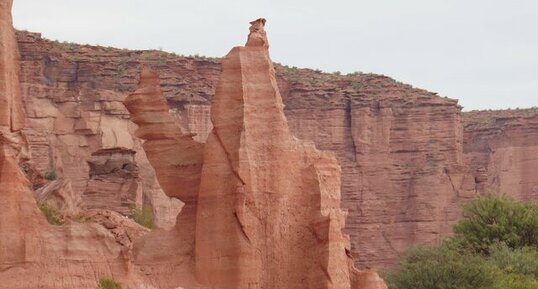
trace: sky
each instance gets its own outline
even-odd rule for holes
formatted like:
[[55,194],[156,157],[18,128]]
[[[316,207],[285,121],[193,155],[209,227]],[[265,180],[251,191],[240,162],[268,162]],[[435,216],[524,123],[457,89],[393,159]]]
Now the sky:
[[358,71],[384,74],[397,80],[459,100],[464,110],[520,108],[538,106],[538,1],[533,0],[284,0],[90,0],[14,0],[13,15],[15,28],[42,33],[44,37],[55,40],[133,49],[159,49],[186,55],[225,56],[231,47],[245,44],[250,20],[265,16],[272,60],[286,65],[347,73]]

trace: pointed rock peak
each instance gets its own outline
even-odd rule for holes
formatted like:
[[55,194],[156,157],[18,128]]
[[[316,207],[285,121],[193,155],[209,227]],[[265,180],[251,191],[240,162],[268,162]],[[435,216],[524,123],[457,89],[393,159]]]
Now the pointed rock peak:
[[249,33],[247,42],[245,46],[262,47],[268,48],[269,47],[269,43],[267,37],[264,27],[266,22],[266,18],[260,18],[258,19],[250,22],[251,25],[249,29],[250,33]]

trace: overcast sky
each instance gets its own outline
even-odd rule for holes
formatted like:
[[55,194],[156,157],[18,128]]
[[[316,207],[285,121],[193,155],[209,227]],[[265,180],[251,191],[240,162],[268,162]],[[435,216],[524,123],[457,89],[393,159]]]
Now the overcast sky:
[[271,55],[274,61],[292,66],[322,69],[327,72],[340,71],[344,73],[358,71],[384,74],[406,83],[436,92],[443,96],[459,99],[465,110],[477,109],[520,108],[538,106],[538,0],[282,0],[92,0],[14,0],[13,16],[16,28],[42,33],[44,37],[56,40],[137,49],[157,49],[189,55],[224,56],[233,46],[244,45],[248,31],[248,21],[261,17],[269,19],[266,26],[271,47]]

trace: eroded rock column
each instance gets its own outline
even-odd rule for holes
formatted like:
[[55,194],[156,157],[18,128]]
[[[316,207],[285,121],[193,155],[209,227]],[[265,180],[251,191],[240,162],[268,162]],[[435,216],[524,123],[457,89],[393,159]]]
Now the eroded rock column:
[[210,286],[239,289],[270,288],[350,288],[350,280],[345,251],[348,240],[340,231],[344,224],[344,215],[339,206],[340,198],[340,169],[333,154],[318,151],[311,145],[296,140],[290,133],[283,111],[282,100],[278,89],[263,27],[266,20],[261,19],[252,22],[251,33],[246,47],[234,47],[222,62],[222,72],[212,107],[211,116],[214,127],[205,146],[197,215],[195,264],[198,281]]

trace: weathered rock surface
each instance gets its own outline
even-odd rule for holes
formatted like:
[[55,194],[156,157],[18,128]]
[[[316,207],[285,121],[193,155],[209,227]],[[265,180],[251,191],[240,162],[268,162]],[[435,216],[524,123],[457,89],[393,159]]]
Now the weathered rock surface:
[[537,175],[538,167],[538,108],[496,111],[476,111],[463,113],[464,129],[464,146],[465,160],[474,172],[478,190],[483,192],[494,191],[508,194],[522,200],[538,200],[538,179]]
[[8,127],[13,131],[18,131],[23,128],[25,121],[23,110],[20,86],[19,83],[19,69],[20,71],[19,61],[18,46],[12,26],[11,10],[12,1],[0,1],[0,27],[3,27],[0,31],[0,54],[2,57],[0,61],[0,127]]
[[196,224],[196,276],[201,283],[212,287],[235,288],[351,288],[345,251],[349,240],[343,235],[344,213],[340,209],[340,169],[335,158],[331,154],[317,151],[312,144],[305,144],[294,138],[289,130],[283,110],[283,105],[263,34],[263,22],[259,20],[250,23],[258,30],[255,43],[252,31],[246,46],[233,48],[222,62],[222,72],[212,105],[211,116],[214,127],[208,138],[205,146]]
[[[419,242],[435,242],[450,232],[450,227],[459,214],[459,204],[474,195],[474,178],[463,166],[460,108],[455,101],[395,81],[385,76],[358,73],[349,75],[326,74],[306,69],[297,69],[275,65],[277,82],[281,92],[291,133],[301,139],[312,140],[319,149],[334,151],[342,169],[342,205],[348,212],[346,232],[351,235],[352,253],[358,258],[360,267],[377,268],[392,264],[400,252],[410,245]],[[54,104],[69,101],[82,107],[99,107],[81,115],[80,122],[89,124],[81,132],[90,132],[95,119],[106,118],[125,122],[126,113],[118,108],[113,116],[106,108],[129,92],[137,88],[141,63],[146,63],[161,73],[161,87],[175,119],[185,134],[194,133],[194,140],[205,142],[212,127],[209,114],[210,102],[214,94],[221,67],[218,61],[177,56],[157,51],[133,51],[49,42],[32,33],[18,33],[23,59],[23,95],[32,102],[44,98],[51,98]],[[32,152],[40,164],[47,163],[48,147],[59,151],[53,155],[65,154],[66,147],[51,142],[42,144],[42,137],[34,137],[31,144]],[[91,153],[69,148],[78,159],[89,160]],[[92,137],[86,143],[95,151],[102,149],[102,145]],[[63,162],[63,166],[79,173],[79,162]],[[137,163],[141,174],[153,171],[145,159],[145,164]],[[41,122],[49,118],[29,117],[30,122]],[[135,148],[137,158],[145,154],[140,150]],[[118,95],[111,102],[105,96]],[[27,102],[27,109],[39,109]],[[86,183],[88,174],[84,173],[82,177]]]
[[[81,208],[105,208],[112,209],[126,215],[132,205],[153,207],[157,227],[172,228],[181,203],[172,200],[163,193],[141,146],[140,140],[134,136],[135,127],[129,119],[129,114],[122,103],[127,93],[98,87],[92,78],[91,69],[86,76],[79,70],[84,68],[70,59],[62,59],[61,55],[55,54],[53,45],[34,46],[28,41],[32,35],[28,35],[19,47],[26,53],[23,59],[21,78],[23,95],[26,107],[28,127],[23,132],[28,141],[30,158],[28,165],[30,169],[43,175],[52,174],[70,183],[74,193],[82,196]],[[123,174],[124,169],[116,168],[108,173],[95,173],[90,166],[95,162],[99,162],[112,164],[123,158],[127,158],[128,168],[136,168],[140,173]]]
[[[358,266],[376,268],[390,265],[404,248],[418,242],[435,242],[449,233],[451,224],[459,214],[460,204],[473,195],[488,180],[490,188],[504,190],[522,198],[534,198],[533,177],[522,175],[530,172],[536,162],[529,155],[530,146],[512,148],[511,155],[522,160],[520,168],[530,168],[516,174],[513,170],[503,172],[485,168],[502,161],[499,152],[497,161],[469,161],[469,159],[489,159],[487,147],[471,144],[487,133],[466,126],[463,139],[460,108],[455,101],[395,81],[385,76],[359,73],[347,75],[327,74],[307,69],[298,69],[275,65],[277,80],[285,106],[284,110],[292,134],[302,139],[313,141],[318,148],[334,152],[342,168],[342,206],[349,212],[346,225],[351,238],[353,254],[359,257]],[[134,51],[52,42],[41,38],[38,34],[20,32],[18,36],[22,59],[23,93],[30,127],[24,131],[30,144],[31,161],[43,174],[53,166],[73,183],[82,184],[76,191],[85,192],[89,178],[89,169],[86,164],[93,152],[109,147],[116,137],[106,137],[107,141],[100,141],[102,135],[119,135],[117,127],[102,134],[103,124],[122,123],[120,131],[128,130],[130,135],[135,129],[128,124],[128,115],[120,103],[126,95],[137,88],[141,63],[148,63],[161,74],[161,89],[177,121],[185,134],[195,133],[194,140],[204,142],[212,128],[209,112],[221,68],[219,60],[184,57],[157,51]],[[172,226],[179,207],[163,195],[137,138],[131,137],[137,152],[135,156],[143,183],[144,196],[165,199],[151,202],[168,229]],[[67,118],[67,128],[71,128],[71,122],[78,123],[75,134],[62,135],[64,118],[56,112],[58,108]],[[513,191],[520,177],[526,179],[526,191]],[[527,129],[522,121],[519,131],[532,136],[532,122]],[[513,182],[512,188],[496,185],[500,179],[505,177],[504,185]],[[80,107],[80,113],[69,114],[68,107]],[[472,162],[476,164],[470,172],[467,165]],[[50,136],[49,131],[59,131],[58,135]],[[509,137],[505,137],[505,147],[509,146]]]
[[[145,66],[142,71],[138,90],[126,99],[125,103],[139,127],[136,134],[145,139],[144,148],[166,193],[171,196],[186,199],[184,209],[179,215],[175,230],[167,232],[155,231],[143,238],[135,248],[136,262],[152,281],[161,286],[181,285],[186,287],[201,286],[211,288],[382,288],[383,282],[375,273],[365,275],[354,268],[349,254],[349,238],[342,233],[345,218],[340,206],[340,169],[333,154],[317,151],[313,145],[300,142],[290,133],[272,65],[264,39],[259,44],[233,48],[223,61],[223,69],[216,95],[212,104],[211,116],[214,127],[201,153],[202,146],[180,130],[169,113],[160,88],[158,75]],[[250,23],[258,28],[258,35],[265,35],[261,20]],[[171,271],[173,276],[162,274]]]
[[88,162],[90,169],[90,178],[86,188],[82,196],[82,207],[85,209],[94,208],[107,209],[115,211],[127,216],[131,213],[133,207],[143,207],[143,186],[142,181],[139,177],[138,167],[135,161],[135,151],[126,149],[113,148],[115,149],[105,149],[94,152]]
[[0,278],[3,288],[42,288],[46,289],[95,288],[97,279],[106,276],[115,276],[119,279],[134,280],[128,277],[132,272],[131,263],[128,257],[129,247],[121,243],[103,226],[93,223],[84,224],[72,223],[61,226],[50,226],[38,208],[31,191],[29,182],[19,166],[19,161],[23,160],[26,145],[23,137],[19,132],[24,124],[17,119],[25,119],[19,98],[20,85],[17,79],[18,55],[10,13],[12,0],[0,0],[0,31],[2,35],[0,48],[0,66],[2,70],[0,77],[0,102],[9,106],[9,110],[3,110],[3,121],[0,125]]
[[185,134],[170,113],[168,105],[161,90],[159,75],[148,67],[143,66],[139,82],[139,88],[125,99],[125,105],[132,115],[132,120],[139,126],[135,134],[144,140],[143,147],[149,161],[156,172],[159,183],[167,195],[181,200],[184,205],[177,219],[175,227],[169,231],[157,230],[146,236],[136,245],[135,250],[136,261],[146,275],[156,284],[165,288],[175,288],[179,283],[189,289],[197,285],[193,272],[193,265],[196,222],[196,212],[203,160],[203,144],[194,140],[192,134]]

